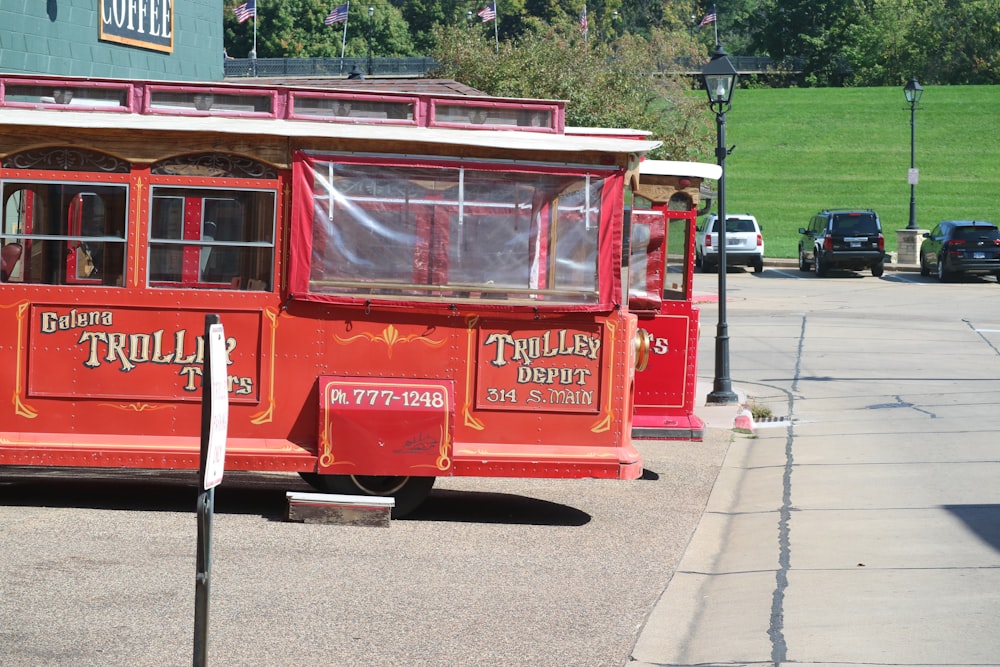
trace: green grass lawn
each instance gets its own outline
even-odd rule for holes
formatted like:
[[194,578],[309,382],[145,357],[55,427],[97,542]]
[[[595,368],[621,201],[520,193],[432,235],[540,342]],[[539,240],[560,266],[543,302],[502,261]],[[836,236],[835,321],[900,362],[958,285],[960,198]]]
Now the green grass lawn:
[[[756,215],[764,230],[767,257],[797,257],[798,228],[806,225],[811,215],[824,208],[874,208],[881,217],[888,251],[896,250],[896,230],[906,227],[909,218],[910,112],[901,86],[886,88],[767,89],[735,90],[732,109],[727,115],[727,145],[737,147],[726,160],[726,207],[728,213],[747,212]],[[941,219],[980,219],[1000,224],[1000,86],[927,86],[916,114],[916,165],[921,174],[916,189],[916,226],[928,230]]]

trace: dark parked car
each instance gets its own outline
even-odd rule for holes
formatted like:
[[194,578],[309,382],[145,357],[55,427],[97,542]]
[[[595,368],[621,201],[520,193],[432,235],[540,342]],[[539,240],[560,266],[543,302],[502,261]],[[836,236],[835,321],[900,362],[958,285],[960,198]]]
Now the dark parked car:
[[870,269],[873,276],[879,277],[883,274],[885,253],[884,240],[878,215],[872,209],[827,209],[812,217],[808,228],[800,228],[799,255],[799,270],[804,271],[814,269],[817,276],[825,276],[832,267],[855,270]]
[[997,226],[989,222],[965,220],[941,221],[933,230],[925,234],[920,249],[920,259],[921,275],[928,276],[933,269],[940,281],[946,282],[963,274],[993,274],[1000,282],[1000,231]]

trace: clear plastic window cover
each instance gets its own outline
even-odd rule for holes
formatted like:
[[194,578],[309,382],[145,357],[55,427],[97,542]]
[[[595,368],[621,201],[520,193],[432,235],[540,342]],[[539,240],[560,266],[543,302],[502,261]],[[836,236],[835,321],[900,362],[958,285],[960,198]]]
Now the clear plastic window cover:
[[648,297],[647,285],[649,269],[648,255],[650,251],[651,233],[650,225],[639,222],[632,221],[630,237],[631,241],[629,268],[629,297]]
[[308,290],[313,293],[397,299],[410,297],[496,301],[527,299],[537,302],[585,304],[598,302],[598,256],[603,177],[591,174],[512,172],[454,166],[391,166],[335,162],[318,159],[313,161],[312,244]]

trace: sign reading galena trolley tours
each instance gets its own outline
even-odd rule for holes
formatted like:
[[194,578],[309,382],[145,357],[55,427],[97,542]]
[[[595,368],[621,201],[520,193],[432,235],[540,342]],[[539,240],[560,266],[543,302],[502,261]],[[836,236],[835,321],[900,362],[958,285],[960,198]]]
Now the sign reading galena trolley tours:
[[205,313],[218,313],[224,325],[229,405],[226,469],[297,472],[322,491],[395,496],[397,516],[414,510],[440,475],[635,479],[642,474],[641,458],[631,444],[636,368],[646,366],[652,343],[629,306],[627,211],[643,155],[657,144],[641,139],[566,132],[563,102],[274,86],[148,82],[0,75],[0,162],[2,267],[0,359],[9,370],[0,380],[6,414],[0,422],[0,464],[107,468],[198,469]]

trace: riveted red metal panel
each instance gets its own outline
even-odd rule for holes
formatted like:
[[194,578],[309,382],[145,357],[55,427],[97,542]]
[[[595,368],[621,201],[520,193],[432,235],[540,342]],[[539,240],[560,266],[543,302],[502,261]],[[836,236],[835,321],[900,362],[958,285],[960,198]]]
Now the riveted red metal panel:
[[319,471],[323,473],[346,474],[421,476],[447,474],[451,466],[451,453],[454,425],[454,382],[434,380],[374,378],[355,378],[320,376],[319,381],[321,409]]

